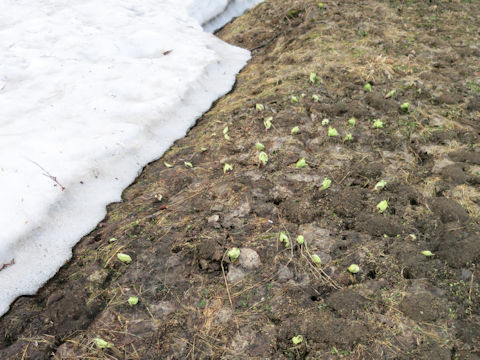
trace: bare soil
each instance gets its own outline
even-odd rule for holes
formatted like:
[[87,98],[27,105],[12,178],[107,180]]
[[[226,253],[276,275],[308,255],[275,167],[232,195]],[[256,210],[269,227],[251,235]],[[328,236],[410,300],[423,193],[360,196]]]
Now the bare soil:
[[[322,7],[310,0],[267,0],[221,30],[217,35],[228,42],[254,51],[252,60],[240,74],[232,92],[216,102],[184,139],[178,140],[162,158],[148,165],[133,185],[124,191],[123,202],[109,205],[107,217],[75,247],[72,260],[34,296],[19,298],[0,320],[0,359],[261,359],[480,359],[480,242],[480,146],[480,2],[476,0],[363,0],[325,1]],[[269,162],[261,165],[256,142],[263,143]],[[232,263],[226,254],[233,246],[241,249],[241,256]],[[118,252],[130,255],[134,261],[126,265],[117,259]],[[388,208],[380,214],[377,204],[386,199]],[[327,136],[328,126],[337,129],[338,137]],[[360,271],[352,275],[347,268],[356,263]],[[282,232],[289,238],[289,247],[279,240]],[[138,305],[128,305],[131,295],[139,298]],[[103,349],[98,348],[99,337],[109,344]],[[263,122],[271,116],[272,127],[267,130]],[[321,189],[325,178],[332,180],[329,188]],[[302,169],[295,165],[302,157],[307,163]],[[292,337],[302,335],[303,341],[294,345]],[[304,235],[304,245],[297,244],[297,235]],[[387,184],[381,189],[374,186],[383,179]],[[381,120],[384,127],[374,128],[375,120]],[[230,164],[234,170],[224,172],[225,164]],[[322,260],[315,264],[313,254]]]

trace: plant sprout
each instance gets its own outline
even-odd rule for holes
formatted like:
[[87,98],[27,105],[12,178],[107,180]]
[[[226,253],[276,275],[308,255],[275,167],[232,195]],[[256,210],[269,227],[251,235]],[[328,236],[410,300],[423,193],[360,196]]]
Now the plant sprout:
[[328,132],[328,136],[331,137],[336,137],[338,136],[338,132],[335,128],[329,127]]
[[223,171],[225,175],[228,171],[232,171],[233,170],[233,166],[231,164],[225,163],[224,166]]
[[353,117],[348,120],[348,124],[351,126],[355,126],[356,124],[356,119]]
[[364,88],[366,92],[370,92],[372,91],[372,87],[370,83],[366,83],[368,84],[365,84]]
[[257,103],[256,105],[256,109],[259,111],[263,111],[265,109],[263,104],[261,104]]
[[240,255],[240,251],[237,247],[233,247],[233,248],[229,250],[227,254],[231,262],[234,262]]
[[324,118],[321,123],[323,127],[324,126],[327,126],[329,124],[329,120],[328,118]]
[[184,161],[184,163],[185,167],[190,168],[194,167],[193,166],[191,162],[188,162]]
[[435,256],[434,255],[431,251],[427,250],[425,250],[421,252],[424,256],[429,257]]
[[266,165],[268,161],[268,155],[264,152],[262,152],[264,151],[260,152],[259,157],[259,161],[264,165]]
[[414,234],[409,234],[409,236],[413,239],[411,240],[416,240],[417,238],[418,237]]
[[297,169],[298,168],[302,168],[306,166],[306,162],[305,158],[300,159],[296,164]]
[[376,119],[376,121],[375,119],[372,127],[375,129],[382,128],[383,128],[383,124],[384,125],[382,120],[378,119]]
[[126,264],[129,264],[132,260],[132,259],[128,254],[122,253],[118,253],[117,256],[117,258],[121,261]]
[[409,111],[410,103],[407,102],[403,103],[401,106],[400,104],[400,109],[403,111],[407,112]]
[[269,117],[264,120],[264,125],[267,130],[271,128],[272,124],[273,117]]
[[173,165],[166,162],[164,162],[164,165],[168,168],[174,167],[173,166]]
[[96,346],[100,349],[111,348],[112,346],[112,344],[100,338],[95,338],[94,340],[96,344]]
[[387,184],[388,183],[384,180],[381,180],[375,184],[374,189],[377,190],[382,190]]
[[349,141],[353,140],[353,135],[350,133],[346,133],[346,134],[343,140],[345,143],[345,141]]
[[291,134],[293,135],[298,134],[299,130],[300,130],[298,126],[296,126],[291,129]]
[[353,274],[355,274],[359,272],[360,271],[360,267],[356,264],[352,264],[348,267],[348,271]]
[[285,245],[285,248],[288,248],[290,245],[290,241],[288,236],[285,232],[281,232],[279,236],[279,240],[282,244],[284,241]]
[[139,297],[135,297],[131,296],[133,297],[129,297],[128,301],[129,305],[133,306],[137,304],[138,304],[139,299],[137,298]]
[[258,142],[257,142],[255,146],[256,146],[256,149],[261,151],[265,149],[265,147],[262,143]]
[[303,245],[305,240],[303,235],[298,235],[296,241],[297,239],[297,243],[300,245]]
[[318,77],[317,77],[316,73],[312,73],[314,72],[311,73],[309,78],[312,83],[314,84],[318,81]]
[[299,335],[295,336],[291,339],[293,344],[296,345],[298,345],[302,343],[303,341],[303,337],[302,335]]
[[387,99],[393,97],[396,92],[395,88],[394,90],[392,90],[384,97]]
[[230,136],[228,134],[229,128],[227,127],[226,126],[223,130],[224,137],[226,140],[230,140]]
[[201,150],[203,152],[207,151],[208,149],[205,147],[201,147],[200,151]]
[[107,241],[110,243],[116,242],[118,240],[114,237],[111,238]]
[[290,101],[291,99],[291,103],[298,103],[298,98],[294,95],[292,95]]
[[380,213],[383,213],[388,207],[388,202],[385,200],[381,201],[376,205],[378,206],[376,206]]
[[313,254],[311,257],[313,262],[318,265],[321,265],[322,261],[320,257],[316,254]]
[[325,180],[323,180],[321,188],[318,190],[322,191],[328,189],[331,185],[332,181],[330,179],[326,178],[323,179]]
[[311,96],[313,97],[311,98],[315,101],[313,102],[318,102],[319,100],[319,96],[315,94]]

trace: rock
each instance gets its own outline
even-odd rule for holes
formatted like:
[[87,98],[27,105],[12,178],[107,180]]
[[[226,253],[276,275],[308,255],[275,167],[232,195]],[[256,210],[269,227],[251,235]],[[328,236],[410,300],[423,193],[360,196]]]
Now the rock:
[[281,265],[278,270],[277,273],[277,278],[279,282],[285,282],[293,278],[293,274],[291,270],[287,267],[289,266]]
[[246,248],[241,248],[240,251],[239,263],[244,269],[251,270],[257,268],[261,265],[261,261],[259,256],[257,252],[252,249]]
[[473,274],[471,273],[473,272],[468,269],[462,269],[461,272],[461,276],[462,280],[466,282],[471,280]]
[[218,324],[222,324],[227,322],[231,319],[233,314],[231,309],[229,308],[221,308],[217,313],[214,319],[214,323]]
[[152,304],[149,308],[153,316],[166,316],[172,313],[176,310],[176,305],[168,301],[161,301],[156,304]]
[[245,276],[246,275],[244,271],[239,267],[230,264],[227,276],[227,280],[232,283],[235,283],[241,281]]
[[208,219],[208,224],[213,227],[218,229],[220,226],[219,222],[220,216],[216,214],[211,216]]

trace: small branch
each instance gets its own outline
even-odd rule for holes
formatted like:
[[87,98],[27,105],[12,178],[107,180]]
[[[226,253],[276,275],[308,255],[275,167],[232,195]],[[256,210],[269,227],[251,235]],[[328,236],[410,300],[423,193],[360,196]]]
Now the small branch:
[[6,268],[15,264],[15,260],[13,257],[12,260],[8,263],[4,264],[0,267],[0,271],[4,270]]
[[56,185],[60,186],[60,187],[63,192],[66,188],[58,181],[56,177],[52,175],[38,163],[32,160],[29,160],[36,165],[43,171],[43,175],[51,179]]

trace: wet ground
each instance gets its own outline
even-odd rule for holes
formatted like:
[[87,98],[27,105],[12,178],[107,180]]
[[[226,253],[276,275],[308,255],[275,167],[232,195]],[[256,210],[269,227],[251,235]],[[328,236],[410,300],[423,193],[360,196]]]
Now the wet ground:
[[[21,297],[0,321],[0,359],[457,359],[480,359],[479,225],[480,207],[480,1],[326,1],[320,7],[316,1],[265,1],[220,31],[218,37],[253,51],[253,59],[241,73],[232,92],[216,102],[184,139],[179,140],[161,159],[147,166],[135,183],[125,190],[122,202],[110,205],[107,217],[75,247],[73,259],[33,297]],[[240,247],[240,256],[232,261],[227,251]],[[128,254],[133,260],[128,264],[119,260],[117,254]],[[138,304],[129,305],[128,298],[138,298]]]

